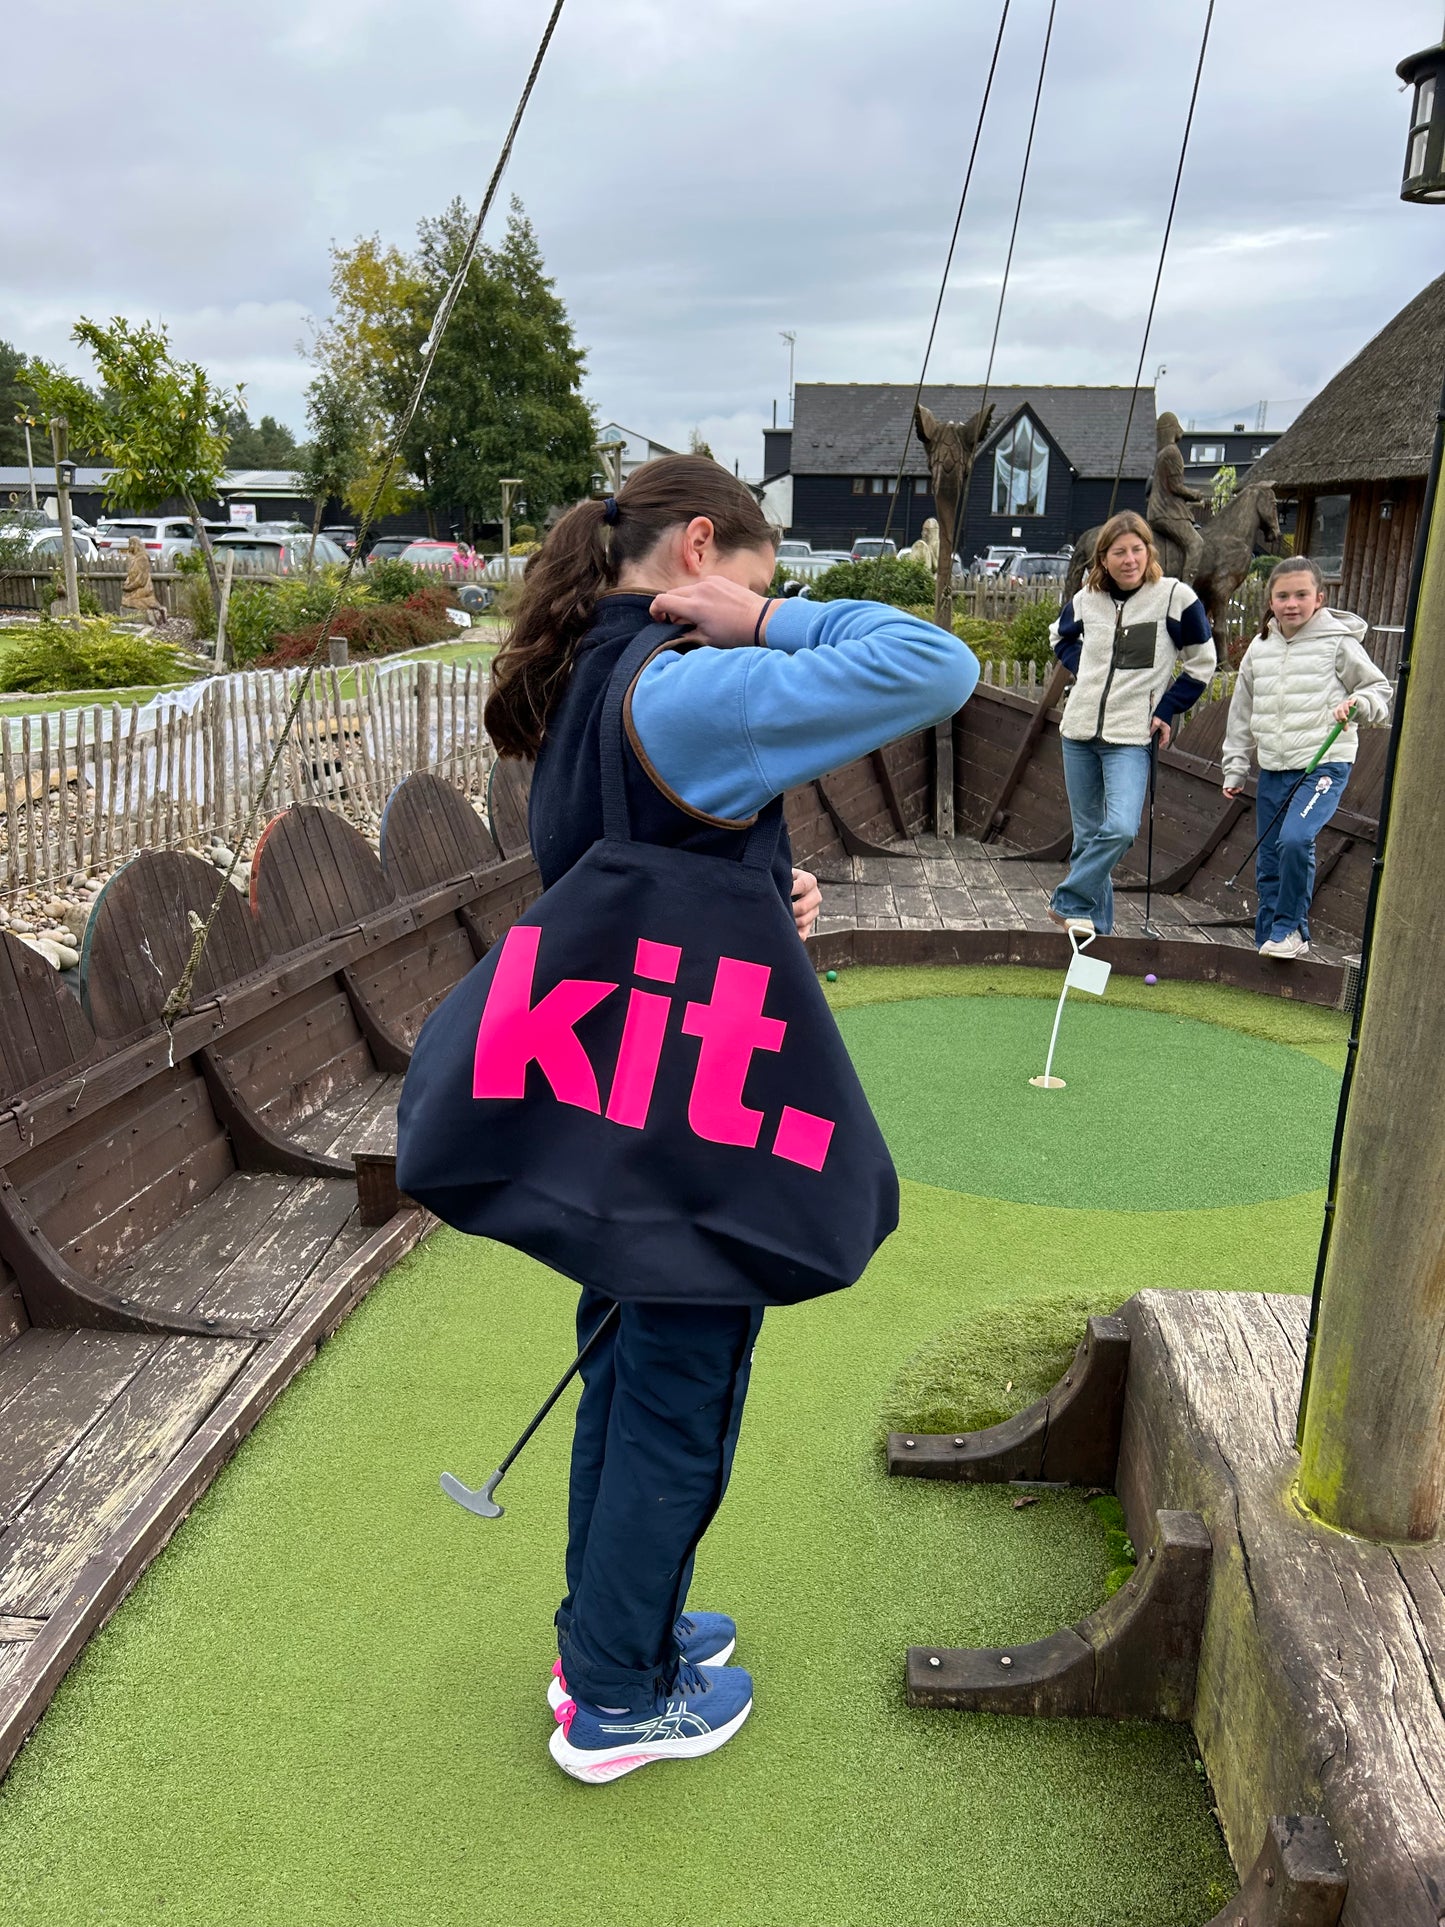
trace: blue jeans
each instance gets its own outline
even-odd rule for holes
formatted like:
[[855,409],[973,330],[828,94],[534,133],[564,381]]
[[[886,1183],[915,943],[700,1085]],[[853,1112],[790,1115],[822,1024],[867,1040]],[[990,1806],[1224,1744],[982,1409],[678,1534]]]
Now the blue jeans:
[[1066,737],[1062,739],[1064,775],[1073,826],[1073,842],[1068,873],[1052,895],[1052,906],[1060,915],[1091,917],[1100,935],[1112,932],[1114,913],[1111,872],[1137,836],[1148,786],[1150,753],[1145,745],[1113,745],[1099,738],[1080,742]]
[[[679,1655],[672,1631],[685,1603],[697,1546],[720,1505],[731,1473],[762,1309],[742,1306],[623,1302],[619,1321],[584,1362],[572,1453],[565,1597],[556,1616],[563,1669],[569,1690],[592,1703],[640,1713],[673,1684]],[[605,1295],[584,1287],[576,1317],[579,1348],[612,1306]]]
[[1296,781],[1300,785],[1279,823],[1265,834],[1256,859],[1256,886],[1259,900],[1256,922],[1256,944],[1279,940],[1296,930],[1309,941],[1308,914],[1314,885],[1316,836],[1338,808],[1353,765],[1346,762],[1322,762],[1312,774],[1301,779],[1301,771],[1259,771],[1257,790],[1257,830],[1265,831]]

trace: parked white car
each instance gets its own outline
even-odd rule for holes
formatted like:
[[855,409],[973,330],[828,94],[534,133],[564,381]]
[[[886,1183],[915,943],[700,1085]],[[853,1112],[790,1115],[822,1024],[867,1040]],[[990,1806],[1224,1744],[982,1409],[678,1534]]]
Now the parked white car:
[[[42,566],[63,561],[63,538],[59,524],[46,524],[28,528],[22,532],[29,538],[32,557]],[[97,550],[89,535],[78,529],[73,531],[76,557],[80,563],[95,560]]]
[[102,555],[117,555],[124,553],[132,536],[138,537],[153,567],[169,567],[177,555],[190,552],[195,546],[194,526],[188,517],[163,516],[159,517],[107,517],[96,523],[95,544]]
[[1024,545],[993,544],[989,546],[980,564],[976,564],[986,576],[994,576],[1008,572],[1014,561],[1030,553]]

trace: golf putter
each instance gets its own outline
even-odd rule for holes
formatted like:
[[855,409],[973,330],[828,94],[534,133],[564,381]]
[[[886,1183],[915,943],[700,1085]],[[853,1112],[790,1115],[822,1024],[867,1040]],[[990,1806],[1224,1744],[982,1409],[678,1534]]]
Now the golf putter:
[[505,1509],[493,1496],[498,1485],[606,1331],[616,1322],[620,1314],[620,1304],[614,1303],[582,1347],[573,1361],[506,1456],[477,1489],[470,1488],[448,1471],[441,1474],[440,1483],[444,1493],[477,1517],[496,1518],[503,1516]]
[[1149,752],[1149,777],[1145,912],[1142,927],[1142,935],[1157,939],[1160,934],[1152,921],[1152,877],[1157,773],[1158,761],[1159,737],[1151,732]]

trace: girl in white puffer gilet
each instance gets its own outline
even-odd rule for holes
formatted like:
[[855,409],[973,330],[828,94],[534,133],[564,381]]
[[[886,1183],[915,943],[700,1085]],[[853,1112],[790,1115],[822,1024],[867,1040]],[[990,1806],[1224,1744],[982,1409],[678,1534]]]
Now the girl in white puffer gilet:
[[[1340,804],[1358,748],[1357,722],[1381,723],[1388,717],[1391,685],[1361,644],[1368,625],[1351,613],[1326,609],[1319,565],[1306,556],[1278,562],[1268,578],[1265,624],[1244,655],[1232,699],[1223,748],[1224,796],[1239,797],[1249,774],[1251,744],[1258,754],[1257,823],[1263,834],[1256,862],[1256,942],[1261,954],[1288,960],[1308,953],[1308,915],[1314,882],[1316,837]],[[1305,777],[1310,762],[1336,721],[1345,725],[1331,748],[1330,758]]]

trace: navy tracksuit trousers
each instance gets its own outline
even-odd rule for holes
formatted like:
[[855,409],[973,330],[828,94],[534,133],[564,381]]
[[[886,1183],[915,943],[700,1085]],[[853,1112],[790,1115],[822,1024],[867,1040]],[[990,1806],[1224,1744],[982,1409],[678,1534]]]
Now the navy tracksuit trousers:
[[[594,1704],[640,1713],[674,1684],[678,1655],[672,1629],[685,1604],[697,1546],[721,1503],[730,1475],[763,1309],[743,1306],[623,1302],[617,1324],[584,1362],[571,1465],[565,1595],[556,1617],[563,1670],[570,1693]],[[579,1348],[610,1310],[613,1300],[584,1287],[576,1316]]]

